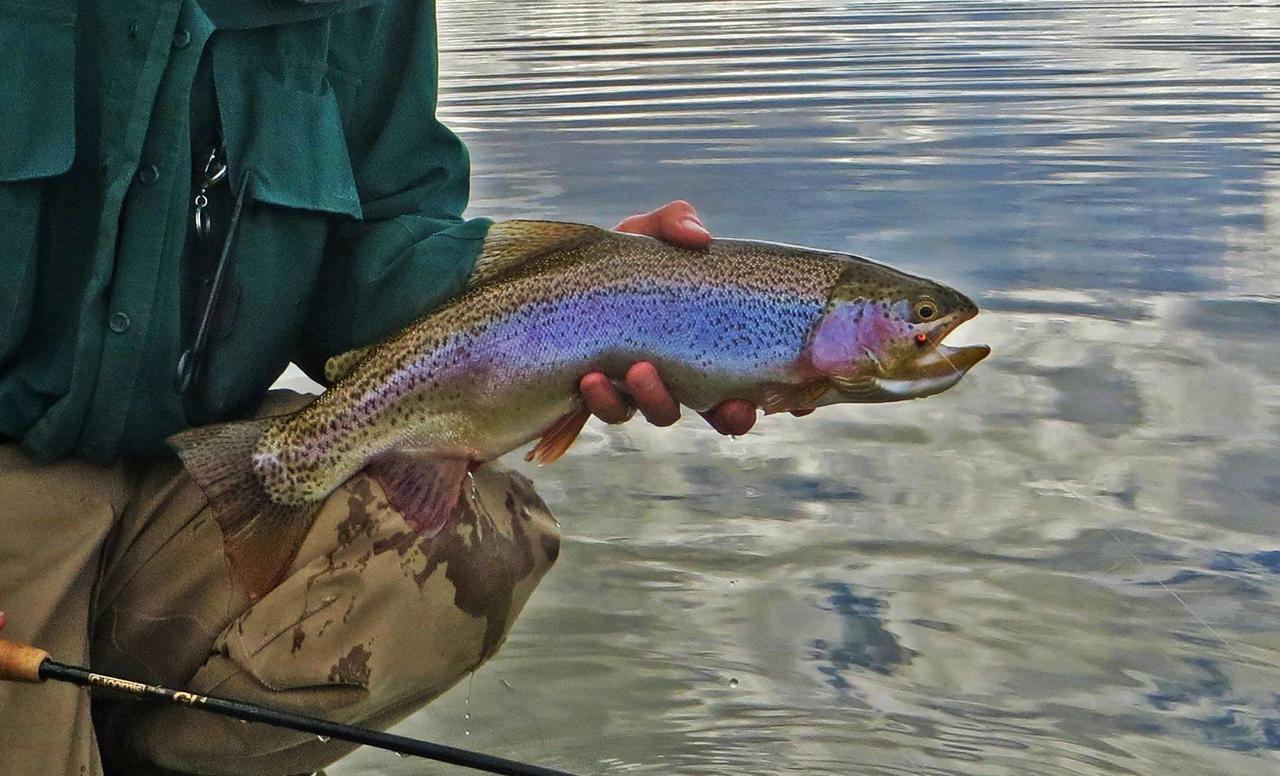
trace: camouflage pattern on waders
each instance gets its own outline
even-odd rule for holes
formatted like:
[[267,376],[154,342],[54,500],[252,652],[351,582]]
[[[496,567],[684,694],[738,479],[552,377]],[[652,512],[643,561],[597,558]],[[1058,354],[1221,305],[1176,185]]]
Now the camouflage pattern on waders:
[[[68,663],[89,660],[95,670],[374,727],[388,727],[444,692],[494,654],[532,591],[559,554],[559,527],[526,478],[493,465],[477,470],[449,526],[434,537],[420,537],[388,506],[377,483],[359,474],[329,497],[282,583],[253,604],[229,577],[219,528],[198,490],[175,461],[101,468],[74,461],[39,466],[11,445],[0,446],[0,499],[17,507],[0,515],[6,535],[0,559],[0,608],[10,615],[5,636],[40,644]],[[0,685],[0,774],[300,774],[320,768],[350,751],[346,744],[176,708],[97,698],[91,708],[77,687]],[[273,393],[260,415],[291,411],[307,401],[295,394]]]

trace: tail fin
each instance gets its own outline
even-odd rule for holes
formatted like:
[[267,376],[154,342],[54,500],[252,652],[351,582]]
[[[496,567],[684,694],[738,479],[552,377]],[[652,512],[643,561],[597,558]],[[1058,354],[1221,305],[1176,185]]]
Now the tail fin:
[[170,437],[167,442],[177,452],[190,475],[202,489],[224,534],[225,549],[234,577],[240,581],[251,599],[257,600],[279,583],[311,526],[322,502],[299,505],[280,504],[272,500],[252,467],[252,451],[274,419],[268,418],[193,428]]

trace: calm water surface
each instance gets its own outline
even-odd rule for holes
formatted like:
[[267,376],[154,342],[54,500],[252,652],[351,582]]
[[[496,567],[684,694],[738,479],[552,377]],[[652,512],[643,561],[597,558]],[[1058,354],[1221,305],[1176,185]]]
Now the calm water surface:
[[[591,425],[566,459],[532,475],[564,526],[565,548],[498,658],[400,731],[590,774],[1280,774],[1280,200],[1280,7],[1273,3],[1051,2],[521,2],[440,0],[444,115],[471,146],[475,165],[474,215],[569,219],[605,224],[679,196],[694,201],[716,234],[812,244],[878,257],[969,291],[986,311],[955,338],[992,344],[996,353],[948,394],[906,405],[829,407],[806,419],[768,418],[745,439],[723,439],[692,418],[669,430]],[[366,750],[332,770],[336,774],[463,773]]]

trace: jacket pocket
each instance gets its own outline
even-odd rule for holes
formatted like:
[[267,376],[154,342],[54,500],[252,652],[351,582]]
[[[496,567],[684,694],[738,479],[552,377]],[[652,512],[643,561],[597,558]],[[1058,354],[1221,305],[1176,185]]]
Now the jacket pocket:
[[229,285],[219,292],[218,308],[224,310],[216,339],[210,341],[205,384],[198,412],[188,405],[189,420],[225,416],[254,403],[284,368],[300,335],[318,277],[331,225],[337,220],[359,219],[362,213],[336,97],[321,77],[313,90],[284,83],[266,69],[257,72],[247,71],[242,62],[219,59],[236,50],[214,43],[214,75],[230,178],[236,193],[244,202],[231,235],[227,263]]
[[319,94],[287,86],[268,75],[261,75],[247,83],[227,83],[233,79],[218,79],[218,100],[232,181],[251,180],[250,193],[254,200],[292,208],[325,212],[359,218],[362,214],[336,97],[324,81]]
[[0,365],[6,361],[21,342],[29,324],[36,272],[37,244],[42,200],[49,178],[69,171],[75,154],[74,100],[75,16],[69,11],[0,1],[0,107],[0,210]]

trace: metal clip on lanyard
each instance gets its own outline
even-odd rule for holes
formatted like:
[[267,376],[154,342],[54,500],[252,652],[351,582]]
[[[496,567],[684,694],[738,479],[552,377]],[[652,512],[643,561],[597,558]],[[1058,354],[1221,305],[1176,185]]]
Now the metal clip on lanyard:
[[[192,346],[183,351],[179,359],[177,372],[179,393],[189,393],[199,381],[207,354],[208,341],[219,299],[226,282],[228,261],[242,211],[249,178],[246,170],[237,192],[226,235],[222,245],[208,297],[204,306]],[[210,188],[228,175],[228,169],[221,147],[214,147],[205,166],[203,179],[198,192],[194,199],[194,225],[198,239],[207,239],[213,232],[211,219],[206,209],[209,203],[207,193]]]
[[209,215],[206,211],[209,203],[207,193],[210,188],[224,179],[228,173],[228,167],[225,160],[221,158],[221,147],[216,146],[210,150],[209,157],[204,166],[202,181],[198,192],[194,198],[194,227],[198,239],[207,240],[212,230],[212,224]]

